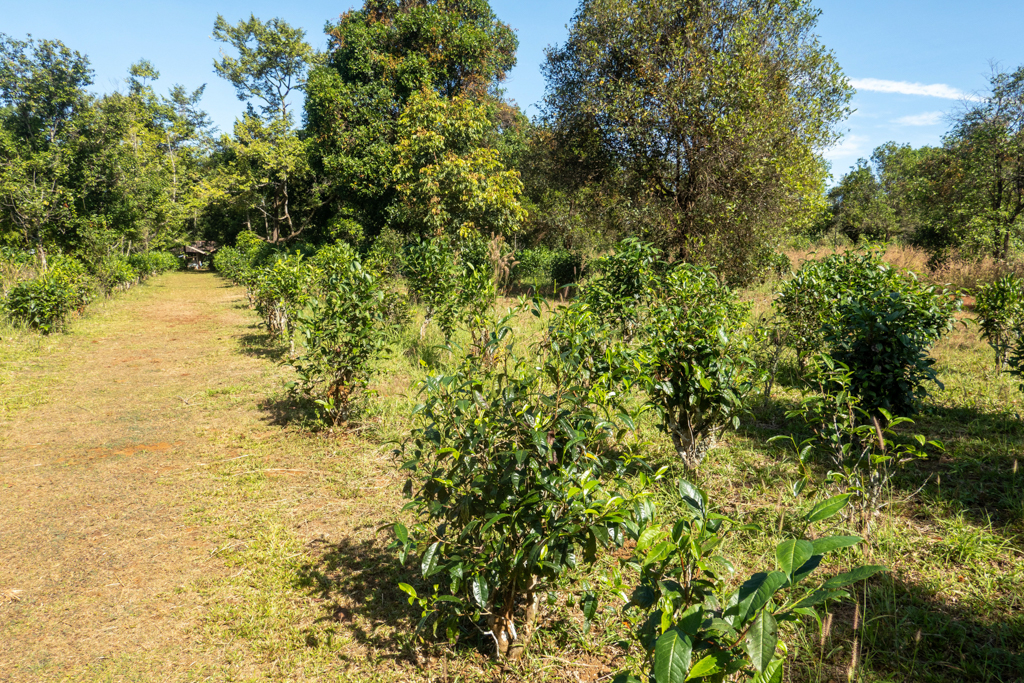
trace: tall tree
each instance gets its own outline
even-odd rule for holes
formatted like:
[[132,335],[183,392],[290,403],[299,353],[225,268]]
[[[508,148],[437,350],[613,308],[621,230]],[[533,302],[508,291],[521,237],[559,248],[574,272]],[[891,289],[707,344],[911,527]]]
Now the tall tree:
[[304,89],[306,71],[313,56],[312,47],[304,41],[305,31],[277,18],[264,22],[254,16],[233,25],[228,23],[223,16],[218,14],[213,31],[214,38],[233,47],[238,53],[237,57],[222,53],[221,59],[214,62],[215,71],[234,86],[239,100],[249,103],[256,99],[264,103],[259,107],[265,118],[289,119],[288,98],[291,92]]
[[[247,112],[236,122],[233,137],[223,136],[219,142],[227,163],[221,165],[219,177],[211,178],[206,188],[209,199],[225,200],[245,217],[245,227],[261,226],[264,239],[273,244],[296,239],[311,222],[295,219],[294,198],[302,184],[309,184],[311,177],[307,151],[309,141],[292,128],[291,114],[288,110],[288,98],[291,93],[305,89],[305,76],[314,54],[312,48],[303,40],[305,32],[277,18],[264,22],[253,16],[235,25],[228,24],[219,14],[214,27],[214,36],[237,50],[237,58],[224,54],[214,65],[216,72],[234,85],[239,99],[247,103]],[[254,101],[263,102],[257,108],[253,106]]]
[[345,13],[336,24],[326,27],[332,44],[325,63],[310,73],[306,105],[307,133],[315,142],[315,164],[330,182],[328,211],[334,215],[352,211],[370,236],[389,223],[398,194],[398,155],[400,120],[410,99],[426,87],[446,99],[461,97],[489,104],[487,134],[493,139],[485,144],[481,135],[479,145],[496,147],[500,128],[498,118],[504,106],[498,99],[496,89],[515,62],[517,40],[512,29],[497,19],[486,0],[367,0],[361,9]]
[[937,247],[974,244],[973,250],[983,250],[998,258],[1008,258],[1014,240],[1020,238],[1024,232],[1024,65],[1012,72],[995,72],[990,79],[990,94],[978,102],[968,103],[945,139],[943,159],[932,174],[938,214],[933,217],[933,236]]
[[462,96],[447,99],[427,87],[410,99],[399,121],[395,168],[396,200],[390,209],[390,225],[402,232],[436,236],[448,233],[468,237],[491,233],[508,234],[527,216],[519,201],[522,185],[517,172],[504,169],[497,148],[487,145],[488,114],[486,106]]
[[550,50],[544,70],[548,81],[544,117],[554,132],[568,164],[576,157],[586,164],[606,163],[625,173],[621,181],[634,199],[654,208],[663,239],[681,255],[714,260],[735,273],[744,271],[759,250],[820,213],[826,169],[818,154],[839,138],[835,125],[847,115],[851,91],[832,53],[822,46],[813,31],[819,13],[805,0],[583,0],[574,18],[566,44]]
[[831,216],[828,226],[854,240],[864,237],[879,240],[901,239],[910,241],[919,233],[922,223],[921,201],[925,183],[921,173],[921,162],[929,153],[928,148],[915,149],[910,146],[889,142],[875,148],[869,160],[861,159],[829,192]]
[[74,136],[73,120],[91,105],[85,88],[92,83],[92,71],[87,57],[68,48],[59,41],[29,39],[21,41],[0,33],[0,102],[4,107],[0,112],[0,207],[9,230],[19,234],[24,244],[36,247],[45,267],[45,246],[55,237],[72,229],[76,218],[75,193],[69,178],[74,146],[66,143]]

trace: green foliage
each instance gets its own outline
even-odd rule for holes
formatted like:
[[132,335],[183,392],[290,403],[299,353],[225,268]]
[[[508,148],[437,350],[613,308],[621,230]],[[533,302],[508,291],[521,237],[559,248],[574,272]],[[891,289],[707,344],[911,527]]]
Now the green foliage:
[[139,279],[143,280],[170,270],[177,270],[180,266],[180,260],[168,252],[138,252],[129,255],[126,260]]
[[218,250],[214,257],[213,264],[216,270],[236,283],[246,286],[251,285],[255,272],[258,268],[271,262],[277,253],[273,247],[250,231],[245,231],[237,235],[235,247],[225,246]]
[[922,218],[919,200],[924,184],[921,172],[922,161],[927,155],[926,150],[915,150],[909,146],[890,142],[875,148],[870,160],[859,159],[856,167],[845,174],[829,192],[830,210],[827,220],[827,227],[839,232],[854,241],[863,238],[874,240],[889,240],[897,237],[912,238],[918,233]]
[[316,275],[314,270],[301,254],[284,254],[275,259],[272,263],[255,269],[250,284],[251,297],[257,310],[271,333],[290,340],[294,327],[295,317],[304,306],[310,294],[311,285]]
[[424,612],[420,625],[455,641],[464,628],[473,626],[493,636],[499,656],[515,655],[532,627],[541,593],[557,585],[570,569],[595,562],[599,548],[622,544],[632,512],[633,497],[618,476],[626,465],[614,449],[617,427],[591,410],[584,387],[561,383],[554,358],[538,373],[530,363],[498,348],[509,344],[507,323],[515,313],[491,327],[488,352],[470,357],[451,374],[428,377],[423,384],[424,402],[415,409],[418,426],[400,452],[410,479],[405,486],[418,522],[410,529],[395,525],[401,560],[417,556],[425,586],[422,594],[409,584],[400,586]]
[[122,291],[130,287],[138,280],[139,276],[126,257],[115,254],[109,254],[93,265],[92,270],[98,286],[102,293],[109,296],[116,291]]
[[754,363],[746,355],[751,335],[745,324],[748,307],[738,304],[732,290],[718,282],[711,270],[682,263],[670,264],[660,261],[658,249],[632,238],[619,243],[616,252],[597,263],[600,274],[581,287],[577,300],[560,310],[548,335],[557,353],[571,355],[577,361],[569,366],[583,377],[579,380],[594,392],[594,400],[620,405],[633,384],[644,389],[648,405],[662,417],[662,429],[671,436],[678,455],[689,468],[697,467],[723,427],[738,426],[746,395],[753,389]]
[[85,90],[93,78],[88,59],[57,41],[19,41],[0,35],[0,236],[28,248],[75,254],[92,267],[110,253],[161,249],[180,242],[184,232],[197,229],[201,206],[196,200],[209,120],[198,107],[203,88],[188,93],[182,86],[172,86],[168,97],[158,96],[148,82],[159,77],[155,67],[144,61],[132,66],[127,91],[94,98]]
[[[863,566],[826,580],[813,582],[808,580],[828,552],[860,543],[861,539],[853,536],[823,537],[814,540],[788,539],[776,545],[776,569],[756,573],[732,590],[733,564],[721,554],[724,541],[733,530],[754,530],[710,509],[706,493],[686,480],[679,480],[678,490],[683,514],[671,527],[650,523],[640,533],[632,558],[622,564],[640,574],[640,581],[627,598],[627,586],[619,585],[620,596],[628,601],[623,611],[647,657],[642,672],[656,683],[678,683],[694,679],[718,681],[736,680],[736,676],[765,683],[783,680],[783,657],[787,650],[779,632],[779,623],[797,621],[808,616],[818,619],[816,607],[829,600],[848,598],[846,587],[884,570],[878,566]],[[620,683],[641,683],[627,671],[614,679]],[[838,512],[838,507],[817,515],[816,521],[822,521]]]
[[862,401],[853,391],[854,374],[848,367],[823,354],[814,358],[812,385],[815,391],[801,400],[800,406],[786,414],[791,419],[801,419],[814,435],[799,443],[792,437],[775,437],[771,440],[786,440],[796,453],[803,477],[798,489],[815,477],[811,466],[815,461],[822,462],[828,468],[824,483],[855,506],[860,515],[856,522],[865,534],[870,532],[872,519],[883,506],[890,480],[897,467],[926,456],[925,446],[941,451],[942,445],[918,435],[898,440],[895,428],[902,424],[914,424],[907,417],[895,417],[882,407],[871,413],[862,407]]
[[35,275],[35,258],[31,252],[4,246],[0,246],[0,299],[5,298],[9,289],[23,280],[30,279]]
[[1009,259],[1013,245],[1024,235],[1024,122],[1024,65],[1011,72],[994,71],[990,79],[990,92],[962,109],[939,149],[931,150],[917,173],[922,180],[921,208],[926,218],[915,238],[916,242],[930,250],[938,262],[955,250],[976,257],[988,255],[1001,259]]
[[234,211],[244,219],[248,232],[253,225],[264,226],[264,240],[273,245],[293,241],[310,226],[318,197],[308,157],[309,142],[291,128],[288,119],[275,118],[268,121],[247,113],[235,122],[232,136],[222,136],[218,143],[222,160],[203,186],[203,196],[206,201]]
[[373,374],[375,363],[387,352],[394,304],[382,280],[374,273],[364,268],[355,253],[346,245],[338,244],[326,254],[318,255],[317,262],[323,269],[315,293],[307,300],[306,307],[295,314],[295,327],[302,342],[302,354],[285,362],[296,370],[297,380],[293,387],[294,393],[313,402],[321,419],[334,426],[350,420],[358,409],[360,397]]
[[425,318],[420,332],[422,337],[430,324],[435,318],[447,342],[460,322],[474,330],[482,317],[490,307],[496,295],[496,286],[482,259],[474,259],[474,241],[441,236],[430,239],[418,239],[406,248],[403,271],[412,296],[426,307]]
[[802,357],[825,350],[837,361],[852,370],[852,389],[861,399],[864,407],[872,413],[882,408],[896,415],[906,415],[913,412],[916,402],[927,393],[924,382],[937,381],[932,359],[927,356],[927,349],[954,325],[954,314],[960,307],[960,299],[951,292],[919,283],[913,273],[902,273],[882,262],[879,250],[871,248],[829,256],[819,261],[808,261],[793,277],[782,285],[777,302],[791,328],[790,341]]
[[73,258],[64,256],[52,256],[47,270],[32,279],[21,282],[11,288],[4,303],[7,315],[16,322],[25,324],[46,334],[63,329],[74,312],[82,312],[91,298],[92,283],[83,264]]
[[244,265],[244,261],[242,252],[235,248],[230,246],[223,246],[214,254],[213,261],[213,269],[222,275],[236,282],[240,282]]
[[[328,201],[353,207],[357,218],[371,237],[393,221],[392,209],[408,214],[408,220],[420,224],[431,219],[415,204],[416,198],[437,196],[448,212],[459,213],[460,191],[471,190],[474,205],[467,207],[471,214],[489,213],[489,200],[472,182],[513,188],[515,179],[502,169],[496,153],[499,130],[498,114],[509,109],[490,94],[514,65],[517,39],[513,30],[498,20],[486,0],[439,0],[411,5],[393,0],[367,0],[362,8],[344,13],[338,22],[327,26],[330,47],[324,64],[310,71],[306,104],[307,130],[314,143],[314,164],[324,172]],[[416,158],[420,146],[407,129],[413,120],[426,121],[436,113],[450,110],[455,118],[467,116],[477,122],[479,102],[489,106],[486,125],[444,130],[445,126],[428,125],[422,142],[435,151],[442,140],[445,152],[428,165]],[[405,113],[413,98],[420,100],[418,113]],[[425,88],[436,92],[438,100],[432,102],[420,92]],[[466,218],[456,215],[452,227],[457,229]],[[480,172],[498,172],[493,182]],[[399,181],[404,187],[404,198],[397,193]],[[395,176],[398,167],[404,179]],[[429,185],[436,182],[439,193]]]
[[[653,236],[685,257],[710,260],[731,280],[744,280],[752,259],[766,244],[774,246],[785,233],[813,221],[822,209],[826,171],[816,153],[838,140],[837,124],[847,115],[851,91],[834,56],[819,43],[813,31],[819,13],[807,0],[762,2],[717,0],[697,3],[648,0],[593,0],[580,4],[565,44],[548,51],[545,72],[548,83],[544,115],[555,136],[554,176],[580,168],[585,186],[602,181],[617,188],[640,215],[621,226],[629,234]],[[657,36],[658,49],[650,49],[652,36]]]
[[219,13],[214,25],[213,37],[220,42],[229,44],[239,53],[237,58],[223,54],[214,64],[215,71],[234,86],[239,100],[260,99],[264,104],[260,107],[267,118],[288,119],[287,100],[289,92],[303,89],[305,73],[313,56],[313,49],[303,40],[305,33],[303,29],[293,27],[278,17],[264,22],[253,16],[234,25],[230,24]]
[[645,342],[639,354],[642,371],[638,380],[645,389],[649,400],[662,416],[662,427],[672,438],[677,453],[687,467],[696,468],[724,426],[738,427],[746,396],[752,390],[755,370],[753,361],[747,356],[751,335],[745,324],[748,308],[738,303],[733,292],[718,282],[710,270],[682,263],[668,271],[660,285],[643,333]]
[[1019,345],[1021,336],[1024,331],[1024,282],[1014,274],[1008,274],[977,289],[976,294],[975,309],[983,338],[987,341],[994,351],[996,364],[999,369],[1006,368],[1009,352]]
[[465,97],[443,98],[432,89],[425,89],[411,96],[398,121],[394,169],[396,201],[390,208],[389,225],[401,232],[428,236],[457,235],[463,238],[478,237],[491,233],[510,234],[527,214],[518,202],[523,187],[516,171],[504,169],[497,149],[487,144],[490,127],[488,107]]
[[580,296],[597,315],[617,329],[618,333],[627,341],[633,337],[656,296],[665,264],[659,261],[661,251],[652,245],[633,238],[628,238],[618,244],[614,253],[599,260],[595,267],[600,275],[589,282],[580,291]]

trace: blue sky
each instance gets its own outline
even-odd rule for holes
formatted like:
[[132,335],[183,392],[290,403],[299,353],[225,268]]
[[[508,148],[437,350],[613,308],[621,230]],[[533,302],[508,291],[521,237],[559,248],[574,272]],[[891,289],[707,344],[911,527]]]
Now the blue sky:
[[[986,0],[976,3],[942,0],[817,0],[822,13],[817,27],[823,43],[834,51],[847,76],[858,89],[852,105],[858,110],[844,123],[845,140],[827,153],[837,177],[878,145],[890,140],[918,145],[940,143],[950,116],[961,107],[963,98],[985,92],[992,60],[1009,70],[1024,64],[1024,1]],[[313,46],[324,47],[323,26],[355,3],[312,1],[300,2],[219,0],[215,2],[139,0],[135,2],[38,0],[26,2],[3,0],[0,31],[18,37],[56,38],[89,55],[96,72],[94,90],[104,93],[122,87],[128,65],[142,58],[150,59],[161,72],[158,90],[179,82],[191,88],[208,83],[204,105],[221,129],[230,131],[232,122],[243,109],[232,88],[213,73],[212,64],[220,46],[209,37],[218,11],[232,23],[253,13],[264,19],[277,16],[305,29]],[[520,40],[519,62],[506,84],[509,95],[532,116],[545,88],[540,69],[545,46],[561,42],[577,5],[576,0],[491,0],[497,16],[517,29]]]

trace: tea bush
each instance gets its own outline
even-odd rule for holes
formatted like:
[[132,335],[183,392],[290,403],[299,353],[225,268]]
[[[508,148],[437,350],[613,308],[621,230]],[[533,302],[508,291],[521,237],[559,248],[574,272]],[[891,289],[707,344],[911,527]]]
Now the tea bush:
[[136,272],[140,280],[144,280],[149,277],[180,268],[180,260],[172,254],[165,252],[150,252],[133,253],[127,257],[128,263]]
[[811,464],[818,460],[827,468],[824,485],[849,499],[857,513],[857,519],[847,520],[866,534],[870,533],[874,516],[882,509],[891,478],[899,466],[927,455],[924,446],[939,452],[943,446],[918,434],[897,439],[894,429],[901,424],[914,424],[908,417],[895,417],[882,407],[871,414],[861,406],[861,399],[852,392],[853,373],[845,366],[823,354],[814,358],[811,381],[812,391],[802,399],[799,406],[786,414],[788,418],[802,420],[814,435],[798,444],[794,437],[777,436],[768,441],[787,441],[796,454],[803,478],[797,486],[801,488],[816,477]]
[[938,381],[927,351],[931,345],[952,328],[961,299],[951,292],[920,283],[912,273],[902,273],[884,263],[878,249],[870,248],[859,251],[835,254],[821,260],[806,263],[781,289],[777,302],[791,328],[790,341],[802,356],[824,351],[851,370],[851,389],[859,396],[865,409],[876,414],[881,407],[895,415],[908,415],[914,411],[918,400],[927,394],[925,382]]
[[98,286],[103,295],[109,296],[116,291],[122,291],[126,290],[136,283],[139,276],[126,257],[115,254],[109,254],[93,265],[92,270]]
[[8,291],[20,281],[30,279],[35,276],[35,256],[32,252],[0,245],[0,299],[5,298]]
[[513,277],[519,285],[533,287],[537,292],[576,283],[586,275],[585,263],[580,255],[564,248],[554,249],[541,245],[531,248],[521,249],[515,252],[516,264],[513,269]]
[[213,268],[220,274],[237,283],[241,283],[243,271],[247,265],[242,253],[236,248],[229,246],[223,246],[214,254],[213,261]]
[[374,364],[386,351],[393,330],[389,324],[394,305],[384,282],[374,273],[364,268],[355,254],[347,245],[337,245],[334,249],[335,263],[324,272],[305,308],[296,312],[295,325],[304,349],[299,356],[286,362],[295,369],[298,377],[292,388],[295,393],[313,402],[320,418],[329,424],[336,425],[350,420],[358,407],[358,401],[372,374]]
[[63,329],[74,312],[82,312],[91,299],[93,283],[82,263],[71,257],[52,254],[47,270],[34,278],[16,284],[8,293],[5,303],[6,312],[13,321],[25,324],[46,334]]
[[748,307],[738,303],[733,291],[718,282],[710,270],[681,263],[668,271],[658,284],[648,317],[641,334],[643,340],[638,358],[640,370],[638,379],[650,402],[662,416],[662,428],[671,437],[678,456],[688,468],[697,468],[723,427],[738,428],[747,396],[753,389],[758,370],[748,354],[752,334],[746,323]]
[[473,332],[482,315],[493,304],[497,291],[487,260],[486,244],[481,240],[458,239],[443,236],[425,239],[421,238],[406,248],[403,271],[413,298],[425,306],[425,317],[419,333],[422,338],[430,324],[435,319],[446,341],[450,340],[456,327],[461,323]]
[[[626,463],[613,447],[616,425],[592,411],[586,391],[576,386],[545,383],[544,376],[519,357],[494,349],[485,355],[504,359],[499,363],[481,364],[472,355],[452,374],[428,377],[423,383],[424,402],[414,410],[419,426],[400,452],[409,478],[405,488],[418,521],[409,529],[400,524],[394,526],[402,560],[416,556],[425,585],[422,593],[408,583],[400,586],[422,610],[421,628],[457,641],[466,626],[493,637],[498,656],[516,656],[533,626],[541,594],[559,583],[569,569],[595,562],[599,548],[622,544],[633,516],[634,497],[619,476]],[[488,339],[491,346],[506,345],[509,332],[505,319],[492,327]]]
[[281,255],[270,264],[253,269],[250,281],[250,297],[269,331],[274,334],[290,340],[294,327],[295,316],[305,305],[317,274],[312,264],[303,258],[301,254]]
[[1013,274],[1008,274],[992,282],[981,286],[976,291],[975,309],[982,335],[994,351],[997,368],[1002,369],[1007,367],[1009,353],[1019,344],[1024,328],[1024,280]]
[[712,270],[685,264],[671,265],[660,260],[660,252],[652,246],[633,239],[620,242],[614,254],[598,261],[598,275],[581,287],[577,300],[559,311],[549,333],[550,342],[558,354],[572,353],[572,349],[585,349],[574,369],[592,392],[593,401],[603,395],[620,407],[631,386],[644,389],[648,405],[660,414],[662,429],[670,436],[681,460],[689,468],[697,467],[721,430],[727,426],[736,427],[757,371],[747,353],[751,332],[746,323],[748,308],[738,303],[731,289],[718,282]]
[[614,253],[599,260],[596,265],[599,275],[586,284],[580,291],[580,296],[600,318],[612,325],[625,340],[631,339],[658,295],[660,280],[667,267],[660,259],[661,251],[651,245],[630,237],[617,245]]

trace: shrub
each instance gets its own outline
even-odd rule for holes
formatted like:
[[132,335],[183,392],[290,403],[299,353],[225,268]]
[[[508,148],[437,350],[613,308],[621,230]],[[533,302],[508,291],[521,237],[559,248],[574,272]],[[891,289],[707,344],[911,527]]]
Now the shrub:
[[460,241],[444,236],[430,239],[419,239],[407,247],[403,272],[406,276],[411,294],[426,307],[425,316],[420,332],[421,339],[431,322],[436,319],[446,341],[450,340],[457,325],[462,322],[472,331],[484,312],[490,308],[496,296],[496,289],[487,260],[486,246],[480,241],[465,240]]
[[133,253],[127,257],[127,261],[137,274],[140,280],[171,270],[180,269],[180,260],[172,254],[165,252],[150,252]]
[[[303,354],[286,362],[295,368],[299,380],[293,385],[293,391],[316,404],[319,417],[334,426],[351,419],[358,404],[358,400],[372,375],[374,363],[384,354],[388,345],[388,293],[379,277],[364,268],[354,253],[349,253],[346,258],[339,258],[336,267],[324,275],[315,294],[309,298],[307,307],[296,315],[296,328],[303,343]],[[341,244],[333,249],[344,251],[349,248]]]
[[982,335],[994,351],[997,368],[1001,369],[1006,368],[1010,351],[1017,346],[1024,330],[1024,280],[1013,274],[1008,274],[977,289],[975,307]]
[[853,373],[846,367],[823,354],[814,359],[812,385],[815,391],[802,399],[799,407],[786,413],[788,418],[801,418],[814,435],[798,444],[793,437],[773,437],[770,441],[780,440],[789,442],[797,456],[803,477],[802,488],[814,475],[809,465],[815,459],[822,461],[829,470],[824,483],[850,500],[859,516],[855,523],[865,534],[870,533],[873,517],[884,505],[883,498],[895,469],[906,462],[925,457],[924,445],[941,451],[942,445],[916,434],[910,441],[897,442],[894,429],[901,424],[914,424],[908,417],[896,417],[881,407],[873,414],[861,407],[861,401],[852,390]]
[[595,267],[600,274],[581,289],[580,295],[597,315],[615,327],[624,339],[628,340],[632,338],[655,297],[659,279],[666,266],[659,259],[661,251],[651,245],[630,237],[616,245],[615,253],[599,260]]
[[31,252],[4,246],[0,248],[0,299],[5,298],[9,290],[20,281],[30,279],[35,276],[35,256]]
[[[736,675],[762,682],[783,680],[784,659],[780,656],[779,622],[795,621],[808,616],[819,618],[814,607],[827,601],[850,597],[844,588],[884,570],[881,566],[862,566],[815,584],[807,581],[827,553],[862,542],[857,536],[823,536],[812,541],[796,538],[783,541],[775,547],[775,570],[755,573],[734,590],[729,588],[733,565],[720,554],[723,542],[732,529],[745,529],[726,516],[709,511],[706,492],[682,479],[678,486],[683,515],[672,527],[650,524],[639,534],[633,558],[622,563],[640,574],[640,580],[623,611],[646,655],[641,679],[627,671],[616,677],[616,683],[640,683],[643,679],[665,683],[681,683],[687,680],[734,680]],[[833,499],[817,505],[803,518],[808,523],[827,520],[846,504],[844,499]],[[620,586],[621,595],[630,587]]]
[[237,283],[241,283],[242,275],[245,265],[245,260],[241,252],[233,247],[229,246],[224,246],[215,253],[213,260],[213,267],[219,273]]
[[138,274],[126,257],[115,254],[109,254],[93,265],[93,274],[101,291],[108,296],[117,291],[122,291],[132,286],[138,280]]
[[548,335],[554,350],[561,355],[581,347],[587,352],[578,356],[574,370],[599,402],[603,396],[618,406],[633,383],[645,389],[649,405],[662,416],[662,428],[669,436],[686,467],[697,467],[721,430],[727,425],[738,426],[745,398],[753,386],[754,364],[745,354],[751,334],[745,324],[748,307],[738,304],[731,290],[717,281],[712,271],[685,264],[670,265],[660,260],[658,249],[634,239],[621,242],[614,253],[598,262],[599,275],[581,287],[578,299],[558,313]]
[[521,284],[530,284],[537,289],[547,285],[550,281],[549,275],[550,269],[550,250],[545,247],[536,247],[517,251],[515,255],[516,263],[513,272],[514,278]]
[[[252,284],[256,269],[273,261],[277,253],[274,248],[251,232],[245,231],[237,234],[235,247],[226,246],[219,249],[214,256],[213,263],[214,269],[238,284],[248,287]],[[253,304],[251,294],[249,303]]]
[[[593,413],[580,387],[549,384],[523,360],[491,348],[488,357],[503,356],[502,363],[478,364],[473,356],[451,375],[428,377],[423,384],[424,402],[414,410],[419,426],[400,452],[409,476],[405,491],[413,498],[406,508],[415,511],[418,520],[411,529],[395,524],[401,560],[416,555],[426,587],[422,594],[409,584],[400,584],[411,602],[422,607],[421,631],[428,628],[456,641],[465,626],[493,636],[498,656],[517,656],[532,627],[541,593],[555,586],[569,569],[596,561],[598,548],[622,543],[632,513],[632,495],[615,475],[625,466],[611,447],[616,425]],[[497,347],[508,341],[507,319],[494,325],[488,344]]]
[[641,370],[640,381],[651,403],[662,417],[662,428],[671,437],[677,453],[687,468],[697,467],[721,430],[727,425],[738,428],[746,396],[752,390],[756,368],[747,354],[751,338],[749,329],[745,324],[748,308],[738,303],[733,292],[718,282],[710,270],[683,264],[669,270],[660,281],[643,331],[639,360]]
[[585,266],[581,254],[564,249],[554,250],[551,256],[548,274],[554,286],[566,285],[576,283],[585,276]]
[[254,268],[250,279],[250,296],[269,331],[273,334],[290,339],[293,331],[295,316],[305,306],[315,275],[314,269],[308,261],[304,260],[301,254],[280,256],[270,264]]
[[50,257],[48,270],[32,279],[21,282],[10,289],[5,304],[6,312],[11,319],[29,326],[47,334],[65,327],[72,312],[82,312],[91,298],[92,284],[84,266],[76,259],[65,256],[55,255]]
[[860,397],[864,408],[875,414],[880,407],[898,416],[913,413],[916,402],[927,393],[924,382],[937,380],[927,349],[953,326],[960,299],[946,290],[921,284],[912,273],[902,273],[883,263],[878,249],[870,249],[831,255],[819,261],[805,263],[792,279],[783,284],[777,302],[792,329],[791,342],[804,359],[810,353],[825,351],[851,370],[851,389]]

